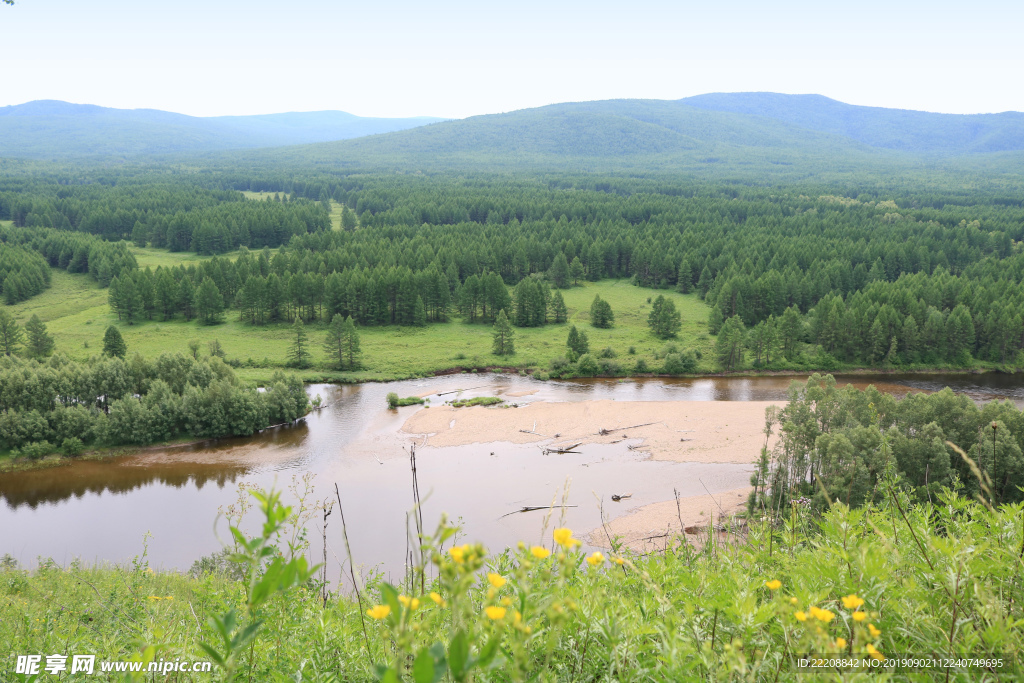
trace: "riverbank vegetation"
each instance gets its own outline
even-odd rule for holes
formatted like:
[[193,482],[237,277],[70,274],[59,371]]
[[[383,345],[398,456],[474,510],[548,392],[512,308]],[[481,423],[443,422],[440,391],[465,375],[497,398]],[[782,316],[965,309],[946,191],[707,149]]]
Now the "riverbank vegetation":
[[128,359],[106,356],[76,362],[59,353],[41,362],[7,356],[0,358],[0,449],[13,458],[37,459],[55,452],[72,457],[88,449],[127,445],[142,445],[184,438],[210,438],[252,434],[271,425],[291,422],[309,412],[309,402],[303,385],[296,377],[275,376],[262,392],[240,382],[229,366],[216,356],[200,359],[187,355],[165,353],[150,361],[135,353]]

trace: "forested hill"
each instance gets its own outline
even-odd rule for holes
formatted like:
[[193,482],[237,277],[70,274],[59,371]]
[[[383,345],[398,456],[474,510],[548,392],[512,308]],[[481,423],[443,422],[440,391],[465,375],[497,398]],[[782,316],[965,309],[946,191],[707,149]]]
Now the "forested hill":
[[799,176],[904,170],[927,163],[944,169],[955,156],[958,164],[975,169],[996,164],[1017,173],[1024,144],[1024,114],[960,116],[849,106],[820,96],[754,95],[706,95],[681,101],[647,100],[612,100],[561,104],[452,121],[374,137],[253,153],[250,160],[350,167],[370,166],[423,169],[495,169],[652,170],[662,169],[722,175]]
[[680,104],[709,111],[726,112],[757,116],[825,133],[840,135],[869,146],[917,153],[938,154],[968,154],[1024,150],[1024,112],[962,115],[850,105],[819,95],[791,95],[763,92],[748,93],[713,93],[682,99]]
[[440,120],[428,117],[400,118],[366,118],[339,111],[306,112],[248,116],[198,117],[151,109],[127,110],[49,100],[41,100],[14,106],[0,107],[0,156],[51,159],[96,156],[129,156],[172,153],[189,153],[302,144],[338,140],[411,128]]

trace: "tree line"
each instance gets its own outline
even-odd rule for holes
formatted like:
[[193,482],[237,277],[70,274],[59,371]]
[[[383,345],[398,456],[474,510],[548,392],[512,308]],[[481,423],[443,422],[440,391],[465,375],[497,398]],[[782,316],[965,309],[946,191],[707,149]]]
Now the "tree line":
[[789,391],[788,402],[781,410],[770,409],[766,423],[780,435],[773,449],[765,449],[751,482],[755,487],[750,499],[751,510],[784,510],[798,497],[810,498],[820,509],[837,500],[852,506],[882,502],[888,488],[882,484],[891,480],[921,502],[934,501],[945,486],[972,498],[979,495],[994,504],[1020,502],[1024,495],[1024,413],[1008,401],[991,401],[982,406],[948,388],[934,394],[914,393],[900,399],[871,387],[863,391],[848,385],[841,388],[831,375],[814,375],[803,383],[794,381]]
[[86,447],[157,443],[181,437],[210,438],[252,434],[271,425],[291,422],[309,412],[309,402],[301,381],[277,373],[263,392],[240,383],[229,366],[218,357],[198,358],[191,355],[165,353],[150,361],[137,354],[126,360],[115,356],[96,357],[80,363],[58,354],[44,360],[21,359],[15,356],[0,356],[0,447],[35,457],[59,450],[68,455],[77,455]]

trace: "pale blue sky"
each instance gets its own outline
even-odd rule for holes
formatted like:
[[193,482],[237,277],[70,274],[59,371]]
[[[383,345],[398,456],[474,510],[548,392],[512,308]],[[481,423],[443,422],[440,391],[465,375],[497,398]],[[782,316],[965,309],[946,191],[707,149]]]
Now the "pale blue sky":
[[1024,3],[1017,1],[833,2],[804,0],[693,2],[522,1],[518,2],[380,1],[374,2],[183,0],[175,2],[96,0],[17,0],[15,7],[0,6],[0,48],[4,60],[0,106],[38,99],[58,99],[125,108],[148,107],[202,116],[338,109],[366,116],[472,116],[565,101],[628,98],[674,99],[708,92],[757,91],[820,93],[849,103],[959,113],[1024,110]]

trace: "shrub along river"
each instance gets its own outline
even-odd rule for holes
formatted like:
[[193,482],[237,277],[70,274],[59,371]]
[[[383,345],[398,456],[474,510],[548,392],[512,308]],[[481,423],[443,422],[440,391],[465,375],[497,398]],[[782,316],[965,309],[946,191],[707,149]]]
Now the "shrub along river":
[[[0,475],[0,556],[7,552],[28,567],[47,556],[59,563],[125,562],[142,553],[146,543],[151,566],[186,569],[197,559],[220,549],[229,534],[219,512],[238,500],[240,483],[284,489],[294,480],[312,472],[315,489],[310,504],[334,497],[334,485],[338,484],[355,562],[364,568],[400,577],[407,546],[406,516],[413,504],[408,449],[415,441],[425,526],[432,530],[442,512],[463,524],[467,541],[482,541],[494,550],[520,541],[539,542],[545,523],[545,512],[514,513],[523,506],[548,505],[556,497],[561,501],[565,482],[571,479],[564,522],[580,534],[602,526],[597,499],[603,499],[606,518],[617,518],[641,506],[673,499],[675,489],[682,496],[700,496],[748,486],[752,465],[738,462],[677,462],[650,458],[637,439],[583,445],[576,454],[545,454],[542,446],[551,442],[513,443],[480,435],[473,444],[433,447],[428,439],[403,432],[402,425],[423,406],[387,410],[386,393],[427,397],[435,409],[455,397],[501,396],[509,403],[613,401],[630,402],[784,401],[792,377],[608,380],[541,382],[513,375],[459,374],[426,379],[362,385],[309,385],[309,396],[320,395],[326,406],[293,426],[269,430],[254,437],[148,450],[103,461],[74,461],[59,467]],[[880,390],[901,395],[913,390],[934,391],[948,385],[980,401],[1005,397],[1024,404],[1024,376],[994,375],[858,376],[836,378],[862,387],[873,382]],[[329,572],[336,579],[344,552],[339,515],[328,518]],[[319,516],[309,523],[310,554],[319,560],[322,550]],[[763,417],[743,427],[759,440]],[[508,421],[511,408],[479,408]],[[630,499],[611,504],[612,493],[633,493]],[[533,418],[515,431],[535,429]],[[749,461],[756,459],[759,446],[750,446]]]

